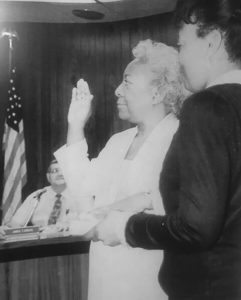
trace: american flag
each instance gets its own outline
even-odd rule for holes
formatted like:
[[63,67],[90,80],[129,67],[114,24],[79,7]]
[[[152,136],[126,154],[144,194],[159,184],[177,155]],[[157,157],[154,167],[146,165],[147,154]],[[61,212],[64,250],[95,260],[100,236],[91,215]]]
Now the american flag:
[[27,174],[26,169],[25,150],[24,133],[23,129],[22,108],[21,98],[16,87],[16,69],[15,67],[11,69],[8,94],[8,102],[6,110],[6,114],[5,129],[3,137],[4,163],[4,187],[2,201],[2,223],[7,224],[11,219],[14,213],[21,203],[22,201],[22,189],[26,182]]

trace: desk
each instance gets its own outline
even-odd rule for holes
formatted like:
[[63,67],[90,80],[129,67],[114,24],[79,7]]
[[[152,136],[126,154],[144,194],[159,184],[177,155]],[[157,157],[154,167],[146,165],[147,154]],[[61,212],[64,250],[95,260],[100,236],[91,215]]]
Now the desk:
[[84,241],[79,237],[68,236],[64,237],[48,238],[35,240],[21,241],[8,243],[4,243],[0,242],[0,262],[3,262],[19,260],[42,257],[55,256],[73,254],[79,254],[88,253],[89,249],[89,242]]
[[0,299],[4,300],[87,300],[88,270],[88,257],[89,243],[84,241],[77,237],[60,237],[58,238],[52,238],[36,240],[7,243],[6,244],[0,243]]

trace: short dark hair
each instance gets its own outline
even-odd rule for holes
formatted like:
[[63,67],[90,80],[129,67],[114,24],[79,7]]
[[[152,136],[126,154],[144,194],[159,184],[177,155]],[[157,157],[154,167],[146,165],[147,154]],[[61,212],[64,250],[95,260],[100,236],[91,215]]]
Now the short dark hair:
[[241,63],[241,0],[178,0],[175,13],[175,21],[179,28],[181,27],[183,23],[190,24],[197,24],[198,26],[197,34],[199,37],[203,37],[213,30],[218,29],[222,33],[225,43],[225,47],[231,61]]
[[50,173],[51,169],[51,167],[54,163],[55,164],[59,162],[55,159],[52,159],[49,164],[47,171],[47,173]]

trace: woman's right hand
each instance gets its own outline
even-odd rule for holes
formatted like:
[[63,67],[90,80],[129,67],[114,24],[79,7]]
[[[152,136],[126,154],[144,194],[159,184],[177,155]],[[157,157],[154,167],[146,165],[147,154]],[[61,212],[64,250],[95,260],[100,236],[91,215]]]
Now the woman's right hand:
[[82,79],[80,79],[77,83],[77,87],[72,89],[72,98],[68,114],[68,121],[69,125],[73,128],[79,129],[83,129],[87,121],[91,114],[91,104],[93,97],[90,92],[89,87],[87,82]]

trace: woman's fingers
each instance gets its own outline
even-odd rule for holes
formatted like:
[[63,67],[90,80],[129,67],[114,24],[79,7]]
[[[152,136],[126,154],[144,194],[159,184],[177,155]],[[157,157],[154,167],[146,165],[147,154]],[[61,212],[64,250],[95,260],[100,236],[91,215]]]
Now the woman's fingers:
[[77,83],[77,99],[80,100],[91,100],[93,97],[90,93],[89,87],[87,82],[82,79],[80,79]]
[[86,94],[90,95],[90,92],[88,83],[85,81],[84,80],[83,87],[83,88]]
[[76,127],[80,128],[79,127],[79,126],[85,124],[89,117],[91,113],[91,104],[93,97],[94,96],[90,94],[88,83],[82,79],[80,79],[77,83],[77,87],[73,88],[72,91],[72,98],[68,114],[68,122],[72,124],[76,124]]

